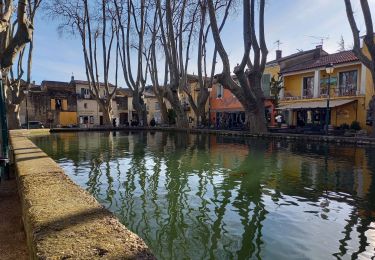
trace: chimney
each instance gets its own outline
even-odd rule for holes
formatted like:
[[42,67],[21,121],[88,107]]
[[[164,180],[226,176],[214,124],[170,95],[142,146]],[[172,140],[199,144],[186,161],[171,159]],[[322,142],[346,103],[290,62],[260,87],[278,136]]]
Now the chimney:
[[72,72],[71,81],[71,82],[74,81],[74,76]]
[[322,45],[316,45],[316,48],[314,52],[314,57],[315,59],[320,57],[321,55],[322,49]]
[[281,59],[282,55],[282,51],[280,50],[276,50],[276,60],[277,60]]

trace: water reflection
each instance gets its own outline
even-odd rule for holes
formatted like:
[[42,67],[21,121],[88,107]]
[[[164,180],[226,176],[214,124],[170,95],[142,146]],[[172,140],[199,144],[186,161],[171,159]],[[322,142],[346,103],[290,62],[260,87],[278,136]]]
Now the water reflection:
[[143,238],[160,259],[190,258],[195,259],[248,259],[252,258],[283,259],[315,258],[319,259],[340,258],[370,258],[374,255],[375,237],[374,226],[375,188],[373,174],[375,167],[375,151],[371,149],[248,139],[179,133],[170,134],[161,132],[149,133],[141,132],[89,133],[66,133],[34,138],[35,143],[61,164],[74,181],[81,185],[96,197],[100,202],[117,215],[122,222]]

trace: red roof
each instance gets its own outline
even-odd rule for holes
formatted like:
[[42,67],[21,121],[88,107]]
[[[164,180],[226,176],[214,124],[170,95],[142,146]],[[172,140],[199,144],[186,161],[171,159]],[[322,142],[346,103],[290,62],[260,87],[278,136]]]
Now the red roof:
[[324,67],[327,65],[332,63],[333,65],[338,64],[354,62],[359,61],[359,60],[351,50],[349,51],[344,51],[332,54],[320,56],[319,58],[307,61],[290,67],[285,68],[282,72],[283,73],[287,73],[299,71],[312,69],[315,68]]

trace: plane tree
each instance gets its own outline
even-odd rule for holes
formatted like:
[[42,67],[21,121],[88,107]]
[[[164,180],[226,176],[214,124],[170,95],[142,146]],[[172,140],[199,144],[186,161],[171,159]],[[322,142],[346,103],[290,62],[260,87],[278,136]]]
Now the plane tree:
[[[60,21],[59,29],[64,32],[78,37],[81,42],[83,58],[85,67],[86,76],[89,88],[90,95],[96,100],[103,115],[103,125],[112,125],[112,101],[117,89],[117,79],[115,85],[109,84],[109,78],[111,74],[111,58],[116,45],[115,41],[118,24],[116,17],[115,7],[113,2],[108,0],[93,1],[85,0],[50,0],[45,8],[53,19]],[[118,59],[115,63],[115,71],[118,71]]]
[[[42,0],[19,0],[16,6],[14,0],[7,0],[5,1],[0,1],[0,63],[2,75],[8,121],[8,125],[10,129],[15,129],[20,127],[20,122],[19,115],[20,105],[25,97],[24,90],[29,88],[31,81],[31,74],[33,46],[34,20],[37,12]],[[11,20],[14,16],[14,22]],[[26,64],[24,61],[26,55]],[[25,64],[26,66],[26,74],[25,71]]]
[[[217,50],[222,62],[223,68],[220,74],[215,75],[215,81],[221,84],[224,88],[229,89],[242,105],[245,111],[245,123],[250,133],[258,133],[267,131],[266,123],[264,113],[264,97],[261,86],[262,77],[266,63],[268,51],[265,40],[264,21],[265,0],[259,0],[259,9],[255,4],[256,0],[243,0],[243,34],[244,50],[242,59],[238,65],[234,67],[233,72],[238,80],[234,80],[231,69],[227,52],[223,44],[220,34],[213,0],[208,0],[208,7],[212,34]],[[255,21],[255,12],[258,11],[258,28],[256,28]]]
[[[375,92],[375,50],[374,31],[372,18],[370,8],[367,0],[360,0],[361,9],[364,20],[366,31],[363,37],[363,40],[366,46],[368,51],[368,55],[365,53],[363,48],[361,48],[359,30],[356,21],[354,17],[352,5],[350,0],[345,0],[346,12],[347,16],[351,29],[354,41],[353,48],[353,52],[358,58],[370,71],[373,84],[373,88]],[[375,137],[375,95],[373,95],[369,105],[369,112],[372,123],[372,136]]]

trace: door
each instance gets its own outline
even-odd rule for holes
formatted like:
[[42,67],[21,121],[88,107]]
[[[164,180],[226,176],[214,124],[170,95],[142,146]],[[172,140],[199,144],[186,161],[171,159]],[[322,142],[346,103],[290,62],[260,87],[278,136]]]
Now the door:
[[103,116],[100,116],[100,125],[103,125]]

